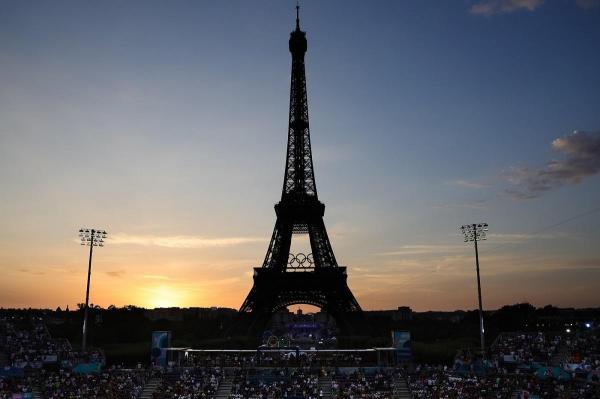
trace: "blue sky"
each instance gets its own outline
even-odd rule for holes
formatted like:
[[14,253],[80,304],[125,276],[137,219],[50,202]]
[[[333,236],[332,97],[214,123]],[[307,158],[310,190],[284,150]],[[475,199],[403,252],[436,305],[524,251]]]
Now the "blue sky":
[[[301,4],[301,24],[310,44],[306,58],[312,142],[319,198],[326,204],[326,222],[338,261],[349,267],[349,283],[364,308],[390,308],[407,304],[418,310],[469,308],[476,306],[472,251],[458,236],[460,224],[488,221],[491,235],[481,248],[485,306],[494,307],[519,301],[568,306],[597,306],[600,271],[599,232],[600,164],[600,8],[596,1],[488,0],[484,1],[306,1]],[[80,225],[105,227],[113,238],[96,258],[95,286],[98,304],[239,306],[251,285],[251,267],[261,263],[274,222],[273,204],[279,199],[284,168],[289,92],[290,56],[286,44],[294,22],[294,2],[45,2],[5,1],[0,4],[0,262],[5,277],[0,284],[0,306],[56,306],[81,301],[85,280],[85,254],[73,241]],[[550,226],[582,214],[587,215],[555,227]]]

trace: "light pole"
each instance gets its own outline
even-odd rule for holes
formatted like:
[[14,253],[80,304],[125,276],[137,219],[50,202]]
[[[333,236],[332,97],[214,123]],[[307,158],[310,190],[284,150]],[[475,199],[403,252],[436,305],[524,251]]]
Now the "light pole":
[[81,246],[90,246],[88,268],[87,283],[83,325],[82,352],[85,352],[86,347],[88,324],[87,325],[89,299],[90,283],[93,247],[95,246],[104,247],[104,241],[107,237],[107,233],[105,230],[82,228],[79,231],[79,236],[81,240]]
[[477,242],[481,240],[486,240],[486,233],[488,230],[488,223],[482,223],[478,224],[472,224],[464,225],[460,228],[464,236],[464,242],[474,242],[477,278],[479,308],[480,330],[480,336],[482,356],[485,358],[485,349],[484,330],[483,317],[482,302],[479,267],[478,246]]

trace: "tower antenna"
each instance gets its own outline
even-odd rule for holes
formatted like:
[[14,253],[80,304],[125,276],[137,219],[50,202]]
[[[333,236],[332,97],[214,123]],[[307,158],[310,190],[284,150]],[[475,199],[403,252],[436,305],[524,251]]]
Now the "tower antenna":
[[297,0],[296,5],[296,29],[299,30],[300,30],[299,19],[299,0]]

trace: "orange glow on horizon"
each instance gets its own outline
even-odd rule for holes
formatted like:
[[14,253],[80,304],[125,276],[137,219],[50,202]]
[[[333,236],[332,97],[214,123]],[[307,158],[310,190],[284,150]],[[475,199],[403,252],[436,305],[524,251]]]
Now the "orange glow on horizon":
[[179,307],[183,304],[189,302],[185,296],[185,293],[178,289],[167,285],[160,285],[158,286],[150,287],[143,289],[146,293],[141,302],[141,306],[148,308],[158,308]]
[[[154,240],[150,246],[111,242],[94,253],[89,302],[100,307],[133,305],[147,308],[164,307],[226,307],[238,310],[252,286],[252,271],[264,254],[265,243],[227,240],[210,238],[194,248],[164,246],[162,240]],[[346,256],[343,263],[348,265],[348,284],[363,310],[395,309],[399,306],[411,306],[414,311],[476,309],[476,285],[471,252],[461,244],[407,245],[395,251],[361,257]],[[537,306],[552,304],[564,306],[596,306],[598,269],[582,266],[575,260],[547,257],[541,263],[538,257],[527,254],[497,253],[487,254],[483,243],[481,253],[484,308],[491,309],[518,302],[529,302]],[[7,308],[74,308],[84,301],[87,272],[87,251],[74,244],[68,230],[60,242],[42,245],[34,253],[26,246],[13,245],[1,252],[0,263],[4,276],[0,281],[0,306]],[[341,236],[335,240],[342,256],[353,251],[347,237]],[[294,305],[289,308],[294,312],[300,307],[305,313],[317,310],[305,305]],[[538,284],[530,285],[534,279]]]

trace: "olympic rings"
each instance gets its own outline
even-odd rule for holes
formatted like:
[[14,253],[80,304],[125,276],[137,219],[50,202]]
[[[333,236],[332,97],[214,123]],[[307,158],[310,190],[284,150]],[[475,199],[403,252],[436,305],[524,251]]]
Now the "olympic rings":
[[288,259],[288,265],[292,268],[310,268],[313,266],[314,262],[312,253],[306,255],[302,253],[299,253],[295,255],[290,253]]

